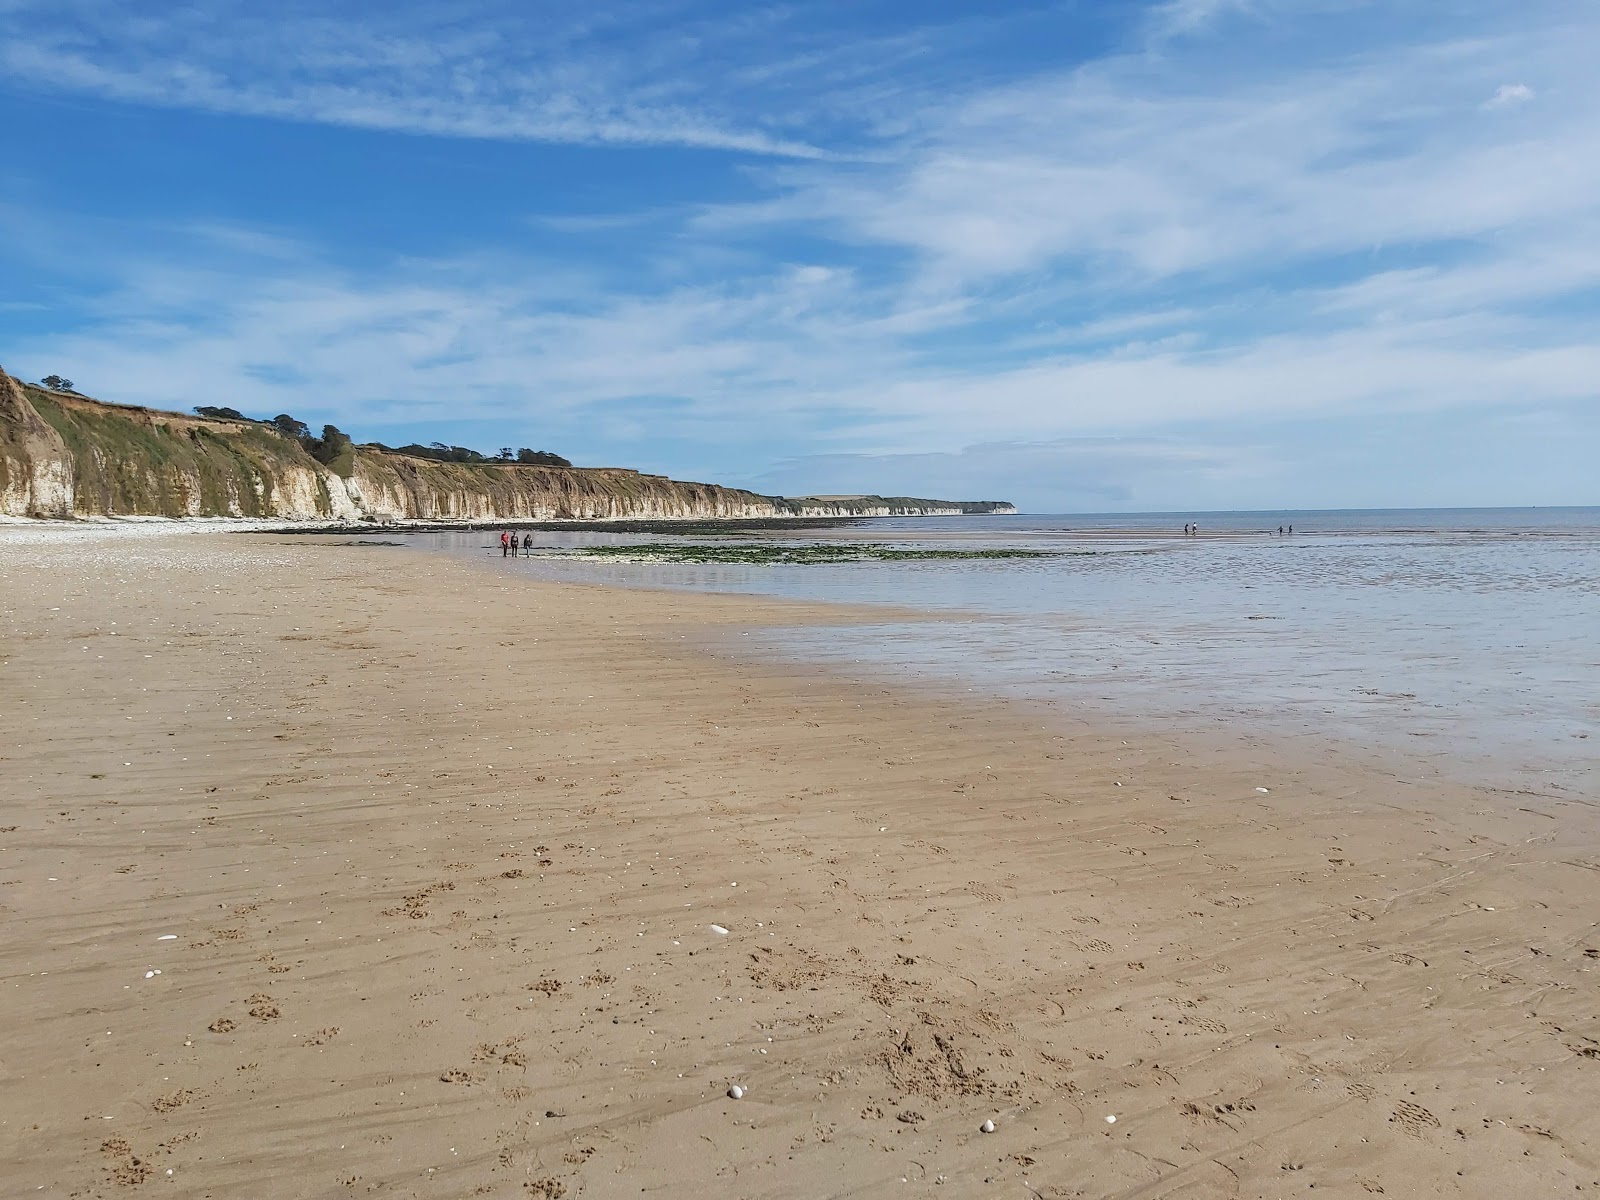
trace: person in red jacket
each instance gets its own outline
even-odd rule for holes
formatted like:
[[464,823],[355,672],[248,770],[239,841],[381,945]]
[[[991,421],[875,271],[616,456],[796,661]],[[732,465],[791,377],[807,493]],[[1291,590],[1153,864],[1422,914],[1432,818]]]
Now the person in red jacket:
[[500,536],[500,540],[502,551],[502,558],[506,557],[509,553],[510,539],[510,535],[508,531],[503,531]]

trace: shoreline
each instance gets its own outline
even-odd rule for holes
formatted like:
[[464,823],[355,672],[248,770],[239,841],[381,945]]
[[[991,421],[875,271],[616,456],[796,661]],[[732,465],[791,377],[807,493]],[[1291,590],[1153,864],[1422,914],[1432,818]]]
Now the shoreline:
[[[625,573],[630,566],[657,564],[655,559],[629,557],[624,550],[594,558],[563,547],[537,547],[531,559],[553,568],[532,576],[520,575],[531,560],[512,561],[514,577],[645,593],[717,595],[801,606],[806,618],[788,626],[777,618],[777,606],[751,630],[749,643],[732,636],[703,642],[701,648],[739,660],[752,654],[783,659],[798,667],[818,667],[868,687],[893,686],[911,689],[927,698],[985,696],[1082,714],[1107,731],[1116,729],[1137,737],[1154,728],[1202,744],[1215,736],[1246,737],[1265,753],[1356,760],[1401,780],[1430,779],[1480,785],[1505,794],[1525,794],[1600,804],[1592,765],[1578,745],[1544,731],[1505,725],[1492,739],[1484,737],[1486,718],[1474,729],[1453,725],[1451,716],[1427,713],[1431,701],[1382,722],[1358,706],[1417,700],[1415,694],[1389,694],[1376,685],[1365,686],[1355,706],[1336,707],[1344,698],[1334,695],[1296,710],[1273,706],[1268,696],[1223,701],[1237,683],[1224,670],[1208,679],[1175,680],[1135,669],[1123,670],[1115,682],[1068,678],[1065,671],[1018,676],[982,666],[981,648],[968,661],[952,646],[924,645],[907,656],[873,655],[874,642],[940,637],[929,629],[1022,629],[1034,615],[1023,611],[921,605],[910,599],[828,594],[849,588],[794,589],[713,578],[697,581]],[[487,567],[498,557],[489,542],[475,548],[432,544],[426,538],[389,544]],[[895,531],[893,545],[968,543],[962,531]],[[1047,619],[1077,631],[1099,627],[1094,613],[1056,614]],[[830,614],[821,624],[838,631],[819,638],[811,636],[818,604]],[[1152,645],[1181,639],[1172,629],[1151,630]],[[742,550],[733,542],[728,564],[737,571]],[[1137,554],[1189,550],[1194,538],[1179,545]],[[750,565],[805,568],[816,564],[760,563]],[[777,572],[766,578],[802,580],[806,576]],[[827,548],[834,540],[820,534],[809,540]],[[849,530],[851,544],[866,535]],[[981,636],[973,644],[994,646]]]
[[808,1176],[844,1194],[1180,1196],[1549,1194],[1592,1186],[1597,1149],[1585,1099],[1600,1066],[1600,1032],[1589,1006],[1600,946],[1587,905],[1600,853],[1593,811],[1572,802],[1499,803],[1486,789],[1388,780],[1363,766],[1218,740],[1208,747],[989,698],[925,695],[784,664],[711,659],[698,643],[716,630],[849,616],[814,605],[691,593],[636,592],[512,579],[451,558],[365,554],[296,538],[148,540],[53,556],[0,538],[0,616],[6,635],[3,781],[11,802],[0,899],[13,936],[0,951],[11,1006],[0,1126],[19,1191],[115,1195],[140,1179],[192,1195],[813,1195]]

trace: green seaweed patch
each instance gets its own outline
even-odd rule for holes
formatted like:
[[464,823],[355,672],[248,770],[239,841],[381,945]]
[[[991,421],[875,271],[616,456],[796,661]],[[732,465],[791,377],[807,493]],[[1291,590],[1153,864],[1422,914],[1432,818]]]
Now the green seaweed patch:
[[581,547],[571,552],[576,556],[617,561],[701,564],[719,563],[745,565],[823,564],[878,561],[920,561],[1030,559],[1053,557],[1052,551],[1003,548],[975,549],[912,549],[879,544],[846,543],[802,545],[714,545],[683,543],[650,543],[633,545]]

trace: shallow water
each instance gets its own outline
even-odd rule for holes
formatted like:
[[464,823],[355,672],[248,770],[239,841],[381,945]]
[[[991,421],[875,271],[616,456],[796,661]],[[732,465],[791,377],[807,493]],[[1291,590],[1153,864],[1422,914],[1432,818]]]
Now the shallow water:
[[[893,519],[858,523],[775,540],[881,542],[897,545],[1048,548],[1063,554],[1043,559],[750,566],[591,562],[540,557],[505,566],[549,578],[902,606],[943,614],[941,620],[754,631],[738,640],[737,653],[783,656],[903,679],[940,680],[991,691],[1079,703],[1121,715],[1161,718],[1202,730],[1223,719],[1270,733],[1327,734],[1428,759],[1498,783],[1559,788],[1567,794],[1600,797],[1600,508],[1240,514]],[[664,536],[534,532],[545,548],[667,540]],[[492,533],[420,535],[417,544],[458,553],[494,554]],[[1184,538],[1179,530],[1198,518],[1201,536]]]

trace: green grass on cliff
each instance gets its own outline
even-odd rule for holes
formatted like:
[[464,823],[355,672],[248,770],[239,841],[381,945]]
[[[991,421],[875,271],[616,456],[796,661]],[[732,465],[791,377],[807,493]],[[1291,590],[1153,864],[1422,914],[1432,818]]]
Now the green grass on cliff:
[[[273,515],[272,478],[288,467],[311,467],[311,461],[299,447],[265,428],[153,422],[136,412],[121,413],[114,408],[64,403],[43,389],[24,386],[29,402],[62,438],[72,455],[77,511],[121,515],[184,516],[197,506],[199,513],[267,517]],[[323,489],[324,512],[333,511]]]

